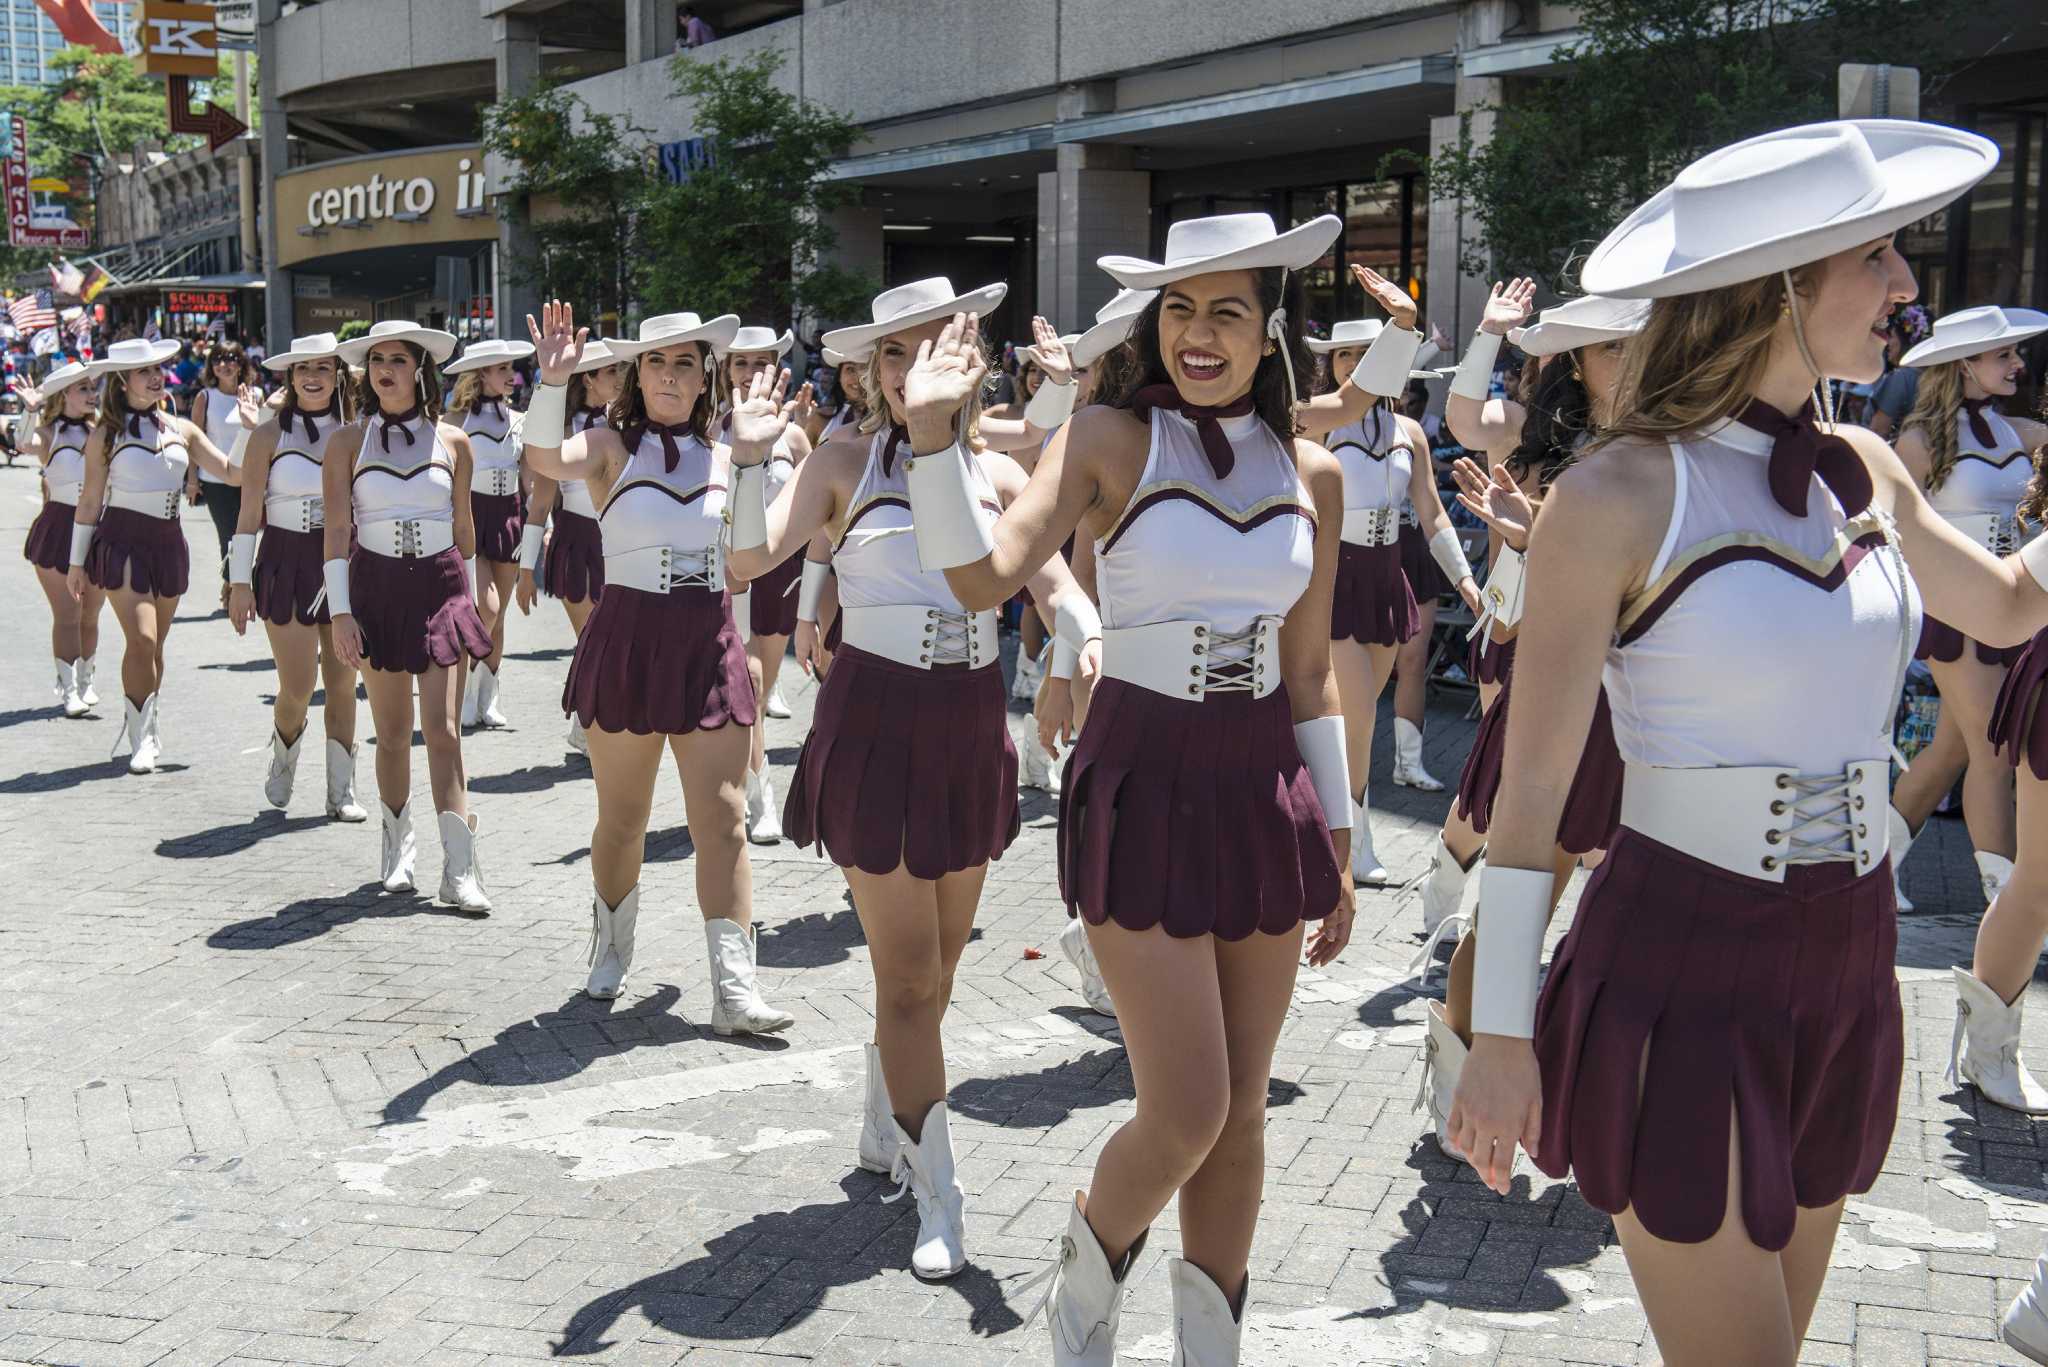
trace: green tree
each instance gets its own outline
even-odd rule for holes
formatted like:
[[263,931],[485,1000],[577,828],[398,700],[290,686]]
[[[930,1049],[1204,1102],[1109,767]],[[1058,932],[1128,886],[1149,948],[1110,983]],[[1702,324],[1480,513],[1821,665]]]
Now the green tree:
[[482,140],[486,150],[516,168],[510,195],[500,195],[501,211],[528,214],[535,250],[509,263],[516,277],[536,286],[544,295],[570,300],[593,321],[607,312],[624,318],[634,290],[634,271],[641,251],[638,221],[661,183],[649,167],[649,134],[626,119],[593,113],[578,96],[548,86],[521,97],[498,102],[484,110]]
[[676,93],[694,107],[694,131],[703,141],[706,160],[677,185],[663,187],[648,206],[643,225],[646,243],[638,282],[650,313],[686,307],[706,316],[730,312],[764,323],[787,318],[799,308],[830,319],[864,316],[876,282],[825,261],[837,238],[827,218],[832,210],[853,201],[856,191],[822,177],[829,164],[848,153],[860,132],[858,124],[778,88],[773,78],[783,62],[780,53],[764,52],[745,59],[705,62],[678,55],[673,64]]
[[1474,274],[1530,275],[1555,292],[1574,288],[1576,264],[1609,229],[1692,160],[1716,147],[1778,127],[1836,116],[1837,65],[1847,62],[1931,63],[1940,59],[1945,22],[1957,8],[1951,0],[1584,0],[1579,13],[1583,37],[1560,53],[1558,75],[1515,83],[1503,104],[1483,108],[1495,124],[1489,140],[1468,136],[1429,164],[1433,199],[1462,198],[1482,231],[1461,245],[1461,268]]

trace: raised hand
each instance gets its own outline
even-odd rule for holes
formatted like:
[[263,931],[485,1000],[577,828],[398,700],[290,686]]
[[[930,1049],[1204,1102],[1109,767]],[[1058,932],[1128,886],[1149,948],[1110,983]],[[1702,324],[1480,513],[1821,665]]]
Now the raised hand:
[[536,348],[535,359],[542,384],[565,384],[581,360],[589,329],[575,327],[572,306],[560,300],[553,300],[543,304],[541,320],[537,323],[531,313],[526,317],[529,331]]
[[1034,316],[1032,323],[1034,352],[1039,368],[1045,374],[1046,382],[1062,386],[1072,383],[1074,367],[1068,349],[1050,323],[1044,317]]
[[798,401],[785,397],[791,378],[791,372],[786,368],[776,371],[757,371],[751,377],[743,396],[736,393],[731,422],[731,446],[735,464],[752,465],[766,459],[791,422]]
[[1501,535],[1510,548],[1520,552],[1526,550],[1535,512],[1533,503],[1514,480],[1504,464],[1495,464],[1490,475],[1468,457],[1461,457],[1453,464],[1452,473],[1458,487],[1458,502]]
[[814,414],[816,406],[816,397],[813,385],[807,381],[799,387],[792,406],[791,424],[800,427],[806,427]]
[[1532,311],[1535,289],[1533,280],[1521,276],[1504,285],[1497,281],[1493,286],[1479,325],[1480,330],[1502,336],[1525,321]]
[[916,359],[904,378],[904,396],[907,424],[931,429],[948,428],[980,387],[988,369],[981,347],[977,315],[956,313],[937,338],[921,343]]
[[237,419],[244,428],[252,431],[264,421],[262,407],[264,396],[262,390],[255,385],[244,385],[239,388],[237,398]]
[[11,382],[12,391],[21,403],[25,412],[37,415],[43,402],[43,396],[38,388],[25,379],[17,378]]
[[1395,325],[1404,329],[1413,328],[1417,313],[1417,305],[1404,289],[1364,265],[1352,264],[1351,270],[1352,277],[1366,293],[1386,311]]

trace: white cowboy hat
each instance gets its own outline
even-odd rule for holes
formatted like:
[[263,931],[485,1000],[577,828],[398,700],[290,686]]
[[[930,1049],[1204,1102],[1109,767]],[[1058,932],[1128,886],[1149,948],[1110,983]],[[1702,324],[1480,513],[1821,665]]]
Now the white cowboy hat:
[[[1018,354],[1033,364],[1043,366],[1043,361],[1037,345],[1026,345],[1018,348]],[[1068,348],[1071,356],[1071,350],[1081,339],[1081,334],[1062,334],[1058,340]]]
[[1122,289],[1096,312],[1096,323],[1069,344],[1070,357],[1077,367],[1088,367],[1129,339],[1143,313],[1159,295],[1157,290]]
[[535,348],[531,342],[506,339],[492,339],[472,343],[460,358],[444,366],[443,373],[451,376],[492,366],[499,363],[524,359],[534,354]]
[[1998,160],[1997,145],[1977,134],[1933,124],[1898,120],[1860,120],[1816,123],[1779,130],[1723,147],[1696,160],[1622,222],[1595,248],[1582,269],[1581,282],[1587,293],[1628,298],[1669,297],[1733,285],[1807,264],[1895,232],[1951,201],[1990,172]]
[[793,331],[786,329],[778,336],[768,328],[755,326],[743,326],[738,329],[730,342],[719,351],[721,356],[736,352],[754,352],[773,351],[778,358],[787,354],[795,342]]
[[96,374],[90,364],[76,361],[66,363],[53,369],[35,388],[46,401]]
[[1637,335],[1648,321],[1650,306],[1648,299],[1620,299],[1587,294],[1541,312],[1536,322],[1510,330],[1506,339],[1529,356],[1548,356]]
[[340,346],[334,333],[328,332],[304,337],[295,337],[286,351],[266,358],[263,362],[264,367],[274,372],[284,372],[298,362],[338,356]]
[[1006,296],[1007,284],[998,282],[965,292],[957,292],[947,277],[932,277],[883,291],[871,301],[872,323],[831,330],[822,336],[822,343],[849,359],[866,360],[875,343],[883,338],[959,313],[971,313],[986,317]]
[[1230,270],[1268,268],[1302,269],[1323,256],[1342,230],[1342,221],[1333,215],[1324,215],[1279,234],[1269,214],[1255,212],[1183,220],[1169,227],[1164,262],[1118,255],[1100,257],[1096,263],[1123,286],[1145,290],[1202,274]]
[[849,363],[864,363],[868,358],[867,352],[863,351],[858,354],[845,353],[828,346],[823,346],[822,351],[825,364],[834,368]]
[[715,355],[728,345],[739,330],[738,315],[729,314],[702,321],[696,313],[686,311],[650,317],[641,321],[637,339],[610,338],[607,343],[615,359],[631,360],[648,351],[695,341],[706,342]]
[[2048,314],[2026,309],[1979,306],[1945,315],[1934,322],[1930,336],[1905,353],[1899,363],[1904,366],[1922,367],[1978,355],[2006,344],[2048,332]]
[[379,343],[391,341],[408,342],[421,348],[437,364],[446,362],[456,349],[457,339],[450,333],[395,319],[375,323],[367,333],[339,344],[335,353],[352,366],[363,366],[370,350]]
[[169,338],[153,342],[144,339],[128,339],[112,343],[104,355],[89,364],[89,373],[98,376],[161,364],[180,353],[180,343]]
[[1333,325],[1329,339],[1305,337],[1304,342],[1309,350],[1317,354],[1328,354],[1342,348],[1369,346],[1384,329],[1385,323],[1379,319],[1341,321]]
[[592,338],[586,340],[581,358],[572,370],[572,374],[582,374],[615,363],[621,359],[612,349],[608,341]]

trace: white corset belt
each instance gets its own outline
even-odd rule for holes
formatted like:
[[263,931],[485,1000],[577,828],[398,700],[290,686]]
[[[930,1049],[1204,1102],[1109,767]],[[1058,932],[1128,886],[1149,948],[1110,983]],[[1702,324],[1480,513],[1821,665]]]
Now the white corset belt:
[[1102,674],[1169,697],[1198,700],[1213,692],[1245,692],[1262,699],[1279,687],[1279,616],[1259,617],[1245,633],[1220,633],[1206,622],[1172,621],[1125,628],[1105,628],[1102,634]]
[[1621,824],[1678,851],[1744,877],[1783,883],[1787,865],[1851,862],[1860,873],[1874,869],[1888,850],[1890,760],[1876,758],[1852,763],[1840,773],[1810,776],[1780,767],[1668,768],[1629,763],[1625,770]]
[[2015,516],[1992,513],[1953,516],[1946,519],[1962,533],[1995,555],[2001,556],[2013,553],[2032,538]]
[[47,483],[49,502],[77,505],[82,495],[82,483],[74,482],[59,482],[51,481]]
[[133,511],[163,520],[175,519],[178,515],[178,505],[181,489],[153,491],[111,490],[107,497],[107,506]]
[[1401,518],[1397,507],[1350,509],[1344,513],[1341,538],[1345,543],[1368,547],[1376,547],[1394,544],[1398,541]]
[[715,592],[723,588],[724,571],[721,547],[714,545],[709,547],[686,549],[664,546],[652,546],[605,556],[605,582],[655,594],[665,594],[686,588]]
[[264,523],[268,528],[284,531],[306,532],[324,526],[324,498],[316,497],[274,497],[265,499]]
[[976,668],[998,662],[997,612],[989,610],[971,613],[912,604],[898,605],[849,606],[842,609],[844,643],[910,667],[928,669],[936,665],[963,664]]
[[356,531],[358,543],[365,550],[394,558],[411,559],[435,556],[455,546],[452,523],[440,520],[404,519],[370,521],[358,524]]
[[497,467],[473,467],[471,492],[497,496],[515,493],[519,487],[519,471],[517,466]]

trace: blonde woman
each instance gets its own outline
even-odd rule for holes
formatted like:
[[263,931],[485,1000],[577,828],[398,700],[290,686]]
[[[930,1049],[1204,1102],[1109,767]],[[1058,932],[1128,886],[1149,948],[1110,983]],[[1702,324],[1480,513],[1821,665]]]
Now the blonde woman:
[[88,365],[74,362],[55,368],[38,387],[18,382],[14,390],[24,406],[17,445],[40,465],[44,502],[29,530],[23,556],[34,566],[51,612],[56,695],[67,718],[83,717],[98,703],[94,674],[104,591],[89,583],[76,599],[65,586],[74,518],[85,481],[85,450],[96,420],[96,392]]
[[500,706],[502,667],[510,609],[517,580],[525,517],[527,473],[521,458],[520,416],[508,406],[517,381],[513,363],[533,354],[530,342],[490,340],[473,344],[443,372],[456,378],[447,416],[467,435],[473,455],[471,503],[477,541],[471,569],[479,614],[493,642],[489,657],[469,672],[464,688],[461,725],[500,728],[508,724]]

